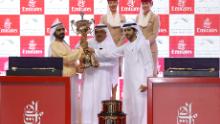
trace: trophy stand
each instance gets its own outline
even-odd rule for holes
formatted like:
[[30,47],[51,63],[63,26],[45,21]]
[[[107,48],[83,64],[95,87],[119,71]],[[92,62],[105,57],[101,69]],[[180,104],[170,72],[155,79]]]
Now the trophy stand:
[[122,102],[117,100],[104,100],[106,101],[102,101],[103,109],[101,113],[99,114],[98,115],[99,124],[126,124],[126,114],[122,112]]
[[93,22],[94,24],[94,20],[93,19],[89,20],[84,19],[84,13],[82,12],[80,12],[81,18],[81,20],[76,21],[72,20],[71,22],[72,28],[72,30],[74,25],[76,28],[76,32],[77,34],[81,34],[80,42],[80,46],[82,47],[84,52],[80,59],[80,65],[81,65],[85,68],[94,67],[98,67],[98,62],[93,54],[94,53],[89,52],[88,49],[89,48],[88,45],[87,36],[90,32],[91,34],[91,29],[90,27]]

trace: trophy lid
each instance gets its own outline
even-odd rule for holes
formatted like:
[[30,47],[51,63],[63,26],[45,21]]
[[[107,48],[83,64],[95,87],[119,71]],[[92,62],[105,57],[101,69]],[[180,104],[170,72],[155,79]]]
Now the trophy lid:
[[82,12],[80,12],[81,20],[76,21],[76,22],[73,20],[70,22],[76,26],[76,29],[77,33],[86,32],[90,30],[91,23],[92,25],[94,23],[94,19],[89,20],[85,19],[84,18],[84,12],[80,11]]

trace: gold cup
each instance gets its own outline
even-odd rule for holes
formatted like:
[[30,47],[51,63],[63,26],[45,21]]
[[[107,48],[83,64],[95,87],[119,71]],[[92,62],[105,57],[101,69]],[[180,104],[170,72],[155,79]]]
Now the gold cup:
[[76,32],[77,34],[81,34],[80,45],[83,49],[84,50],[84,54],[83,54],[81,59],[80,60],[80,64],[83,65],[84,68],[95,67],[97,67],[98,63],[97,64],[97,60],[96,60],[94,55],[88,51],[88,43],[87,38],[88,34],[92,32],[91,28],[89,27],[94,23],[94,19],[88,20],[84,19],[84,13],[82,12],[80,12],[81,18],[82,19],[77,21],[73,20],[71,22],[72,30],[74,25],[76,28]]

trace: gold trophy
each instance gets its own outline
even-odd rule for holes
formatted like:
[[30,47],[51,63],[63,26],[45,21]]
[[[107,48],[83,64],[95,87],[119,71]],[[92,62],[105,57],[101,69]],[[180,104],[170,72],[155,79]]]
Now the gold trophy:
[[76,28],[76,32],[77,34],[81,34],[80,45],[83,49],[84,53],[81,57],[80,61],[80,65],[81,65],[85,68],[94,67],[98,67],[98,62],[95,57],[93,53],[89,52],[88,49],[89,47],[88,46],[87,35],[92,32],[91,28],[90,27],[94,22],[94,20],[93,19],[89,20],[84,19],[84,13],[82,12],[80,12],[81,18],[82,19],[77,21],[73,20],[71,22],[71,26],[73,31],[74,31],[73,26],[77,27]]

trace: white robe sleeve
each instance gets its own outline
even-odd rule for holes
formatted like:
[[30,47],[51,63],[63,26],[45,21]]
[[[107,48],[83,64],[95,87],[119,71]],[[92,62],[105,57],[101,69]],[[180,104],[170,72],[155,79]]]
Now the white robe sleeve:
[[[107,58],[109,57],[98,56],[94,56],[97,57],[95,58],[99,60],[99,66],[102,67],[113,67],[117,58],[111,57]],[[109,50],[104,50],[107,51]]]
[[119,72],[119,57],[124,56],[124,52],[125,46],[126,44],[120,47],[110,49],[112,50],[107,49],[109,50],[103,50],[95,49],[95,53],[96,57],[111,59],[114,59],[115,60],[113,64],[113,67],[114,65],[112,72],[113,70],[112,79],[112,83],[114,88],[118,82]]
[[105,50],[101,49],[103,50],[95,49],[95,53],[96,57],[105,58],[118,58],[123,56],[124,54],[124,49],[126,44],[122,46],[111,50]]
[[115,66],[113,65],[115,64],[110,61],[106,62],[99,62],[99,67],[110,67]]
[[144,45],[141,46],[141,52],[140,50],[142,60],[144,65],[144,74],[146,77],[146,78],[154,76],[153,75],[153,71],[154,67],[152,55],[151,53],[149,41],[144,41],[143,45],[144,43]]
[[[114,58],[104,58],[101,56],[96,56],[95,54],[95,58],[99,61],[99,67],[113,67],[114,65]],[[89,47],[94,48],[96,47],[94,46],[98,43],[93,39],[89,39],[88,41],[89,45],[88,43]],[[105,51],[107,51],[106,49]]]

